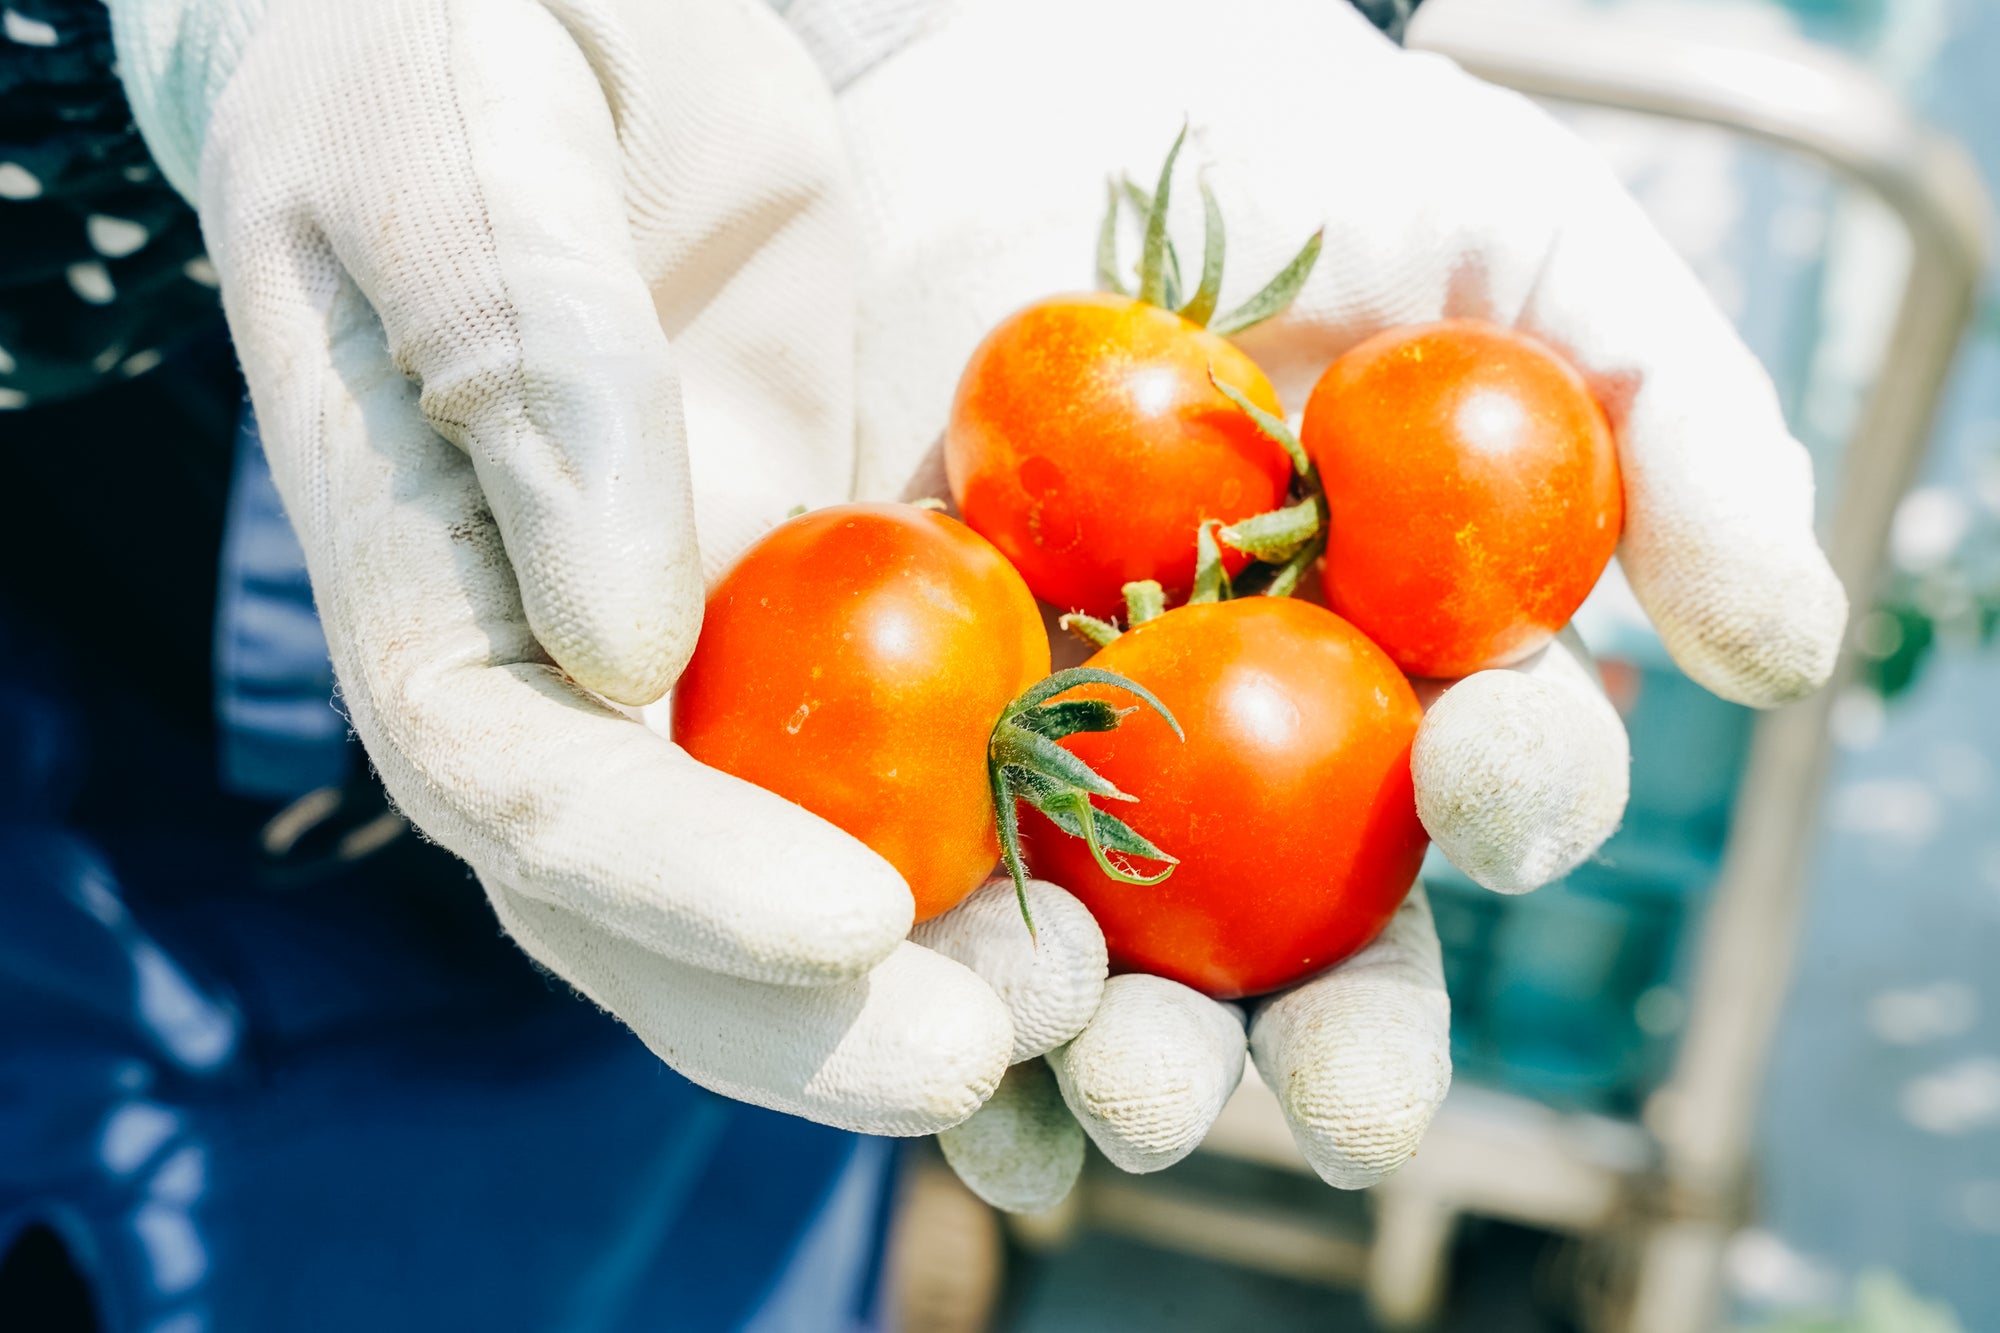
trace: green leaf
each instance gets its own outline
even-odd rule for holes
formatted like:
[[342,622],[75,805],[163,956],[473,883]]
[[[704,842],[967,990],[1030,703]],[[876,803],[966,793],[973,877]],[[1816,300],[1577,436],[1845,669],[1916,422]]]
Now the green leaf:
[[[1182,271],[1175,244],[1170,234],[1165,239],[1166,268],[1165,273],[1165,293],[1160,304],[1170,308],[1178,304],[1182,280]],[[1152,197],[1128,177],[1122,181],[1126,200],[1136,212],[1143,227],[1151,211]],[[1135,276],[1139,269],[1135,266]]]
[[1283,597],[1292,595],[1305,575],[1326,548],[1326,535],[1322,530],[1280,568],[1264,591],[1265,596]]
[[1224,225],[1218,202],[1204,179],[1198,183],[1204,209],[1204,244],[1203,265],[1199,285],[1193,297],[1179,311],[1182,317],[1199,326],[1206,326],[1214,314],[1222,283],[1225,243]]
[[[1093,808],[1093,821],[1105,850],[1176,864],[1178,859],[1163,851],[1120,819],[1100,809]],[[1061,829],[1072,836],[1082,837],[1082,822],[1078,815],[1068,807],[1059,805],[1056,809],[1043,812]]]
[[1144,580],[1125,583],[1122,590],[1126,602],[1128,625],[1135,626],[1159,617],[1166,611],[1166,601],[1163,587],[1155,580]]
[[1167,255],[1169,244],[1167,233],[1167,216],[1173,168],[1187,135],[1187,127],[1184,123],[1163,164],[1145,221],[1138,299],[1157,306],[1166,305]]
[[1042,704],[1016,715],[1013,723],[1055,741],[1080,732],[1102,732],[1114,730],[1133,709],[1120,709],[1102,700],[1089,699],[1055,701]]
[[1262,433],[1286,451],[1299,477],[1307,476],[1310,470],[1310,462],[1299,440],[1282,418],[1263,409],[1240,390],[1216,376],[1212,363],[1208,368],[1209,379],[1213,386],[1253,420]]
[[997,830],[1003,859],[1016,890],[1019,909],[1033,941],[1039,940],[1025,890],[1027,874],[1020,847],[1017,795],[1004,769],[989,757],[989,788],[993,797]]
[[[1167,877],[1177,862],[1114,818],[1100,815],[1090,803],[1093,794],[1124,801],[1135,800],[1095,773],[1082,758],[1056,744],[1057,739],[1077,732],[1112,730],[1132,709],[1118,709],[1098,699],[1048,701],[1067,690],[1085,684],[1105,684],[1130,692],[1151,706],[1184,739],[1179,723],[1150,691],[1112,672],[1081,666],[1053,674],[1018,696],[996,721],[988,745],[988,776],[1002,856],[1016,887],[1017,899],[1032,937],[1035,931],[1025,892],[1026,866],[1021,852],[1017,802],[1025,799],[1084,841],[1105,874],[1128,883],[1153,884]],[[1154,877],[1141,876],[1108,860],[1103,839],[1109,838],[1112,850],[1167,862],[1165,869]]]
[[1120,637],[1121,632],[1115,624],[1077,612],[1070,612],[1060,617],[1057,624],[1060,628],[1087,642],[1099,647],[1106,646]]
[[[1008,770],[1022,770],[1028,775],[1050,780],[1072,788],[1110,799],[1129,802],[1136,800],[1096,773],[1080,758],[1045,736],[1010,721],[1002,725],[993,738],[992,757]],[[1008,776],[1019,788],[1023,781],[1023,772],[1009,772]]]
[[[1179,863],[1178,859],[1162,851],[1123,821],[1094,807],[1086,798],[1079,795],[1037,806],[1059,829],[1085,841],[1099,867],[1106,875],[1125,883],[1147,886],[1159,883],[1168,878]],[[1165,869],[1151,876],[1141,875],[1108,860],[1108,852],[1166,862]]]
[[1187,601],[1188,606],[1230,600],[1233,590],[1213,531],[1220,526],[1218,520],[1202,521],[1197,534],[1197,559],[1193,591]]
[[1318,498],[1309,496],[1295,504],[1253,516],[1221,528],[1217,534],[1221,542],[1260,561],[1280,564],[1294,555],[1320,531],[1321,519]]
[[1323,229],[1313,234],[1294,258],[1261,290],[1233,311],[1213,321],[1210,326],[1216,333],[1226,336],[1241,332],[1282,312],[1294,300],[1309,276],[1319,256],[1323,239]]
[[1124,199],[1135,211],[1142,228],[1151,210],[1152,196],[1128,176],[1121,177],[1121,186]]
[[1130,294],[1118,272],[1118,226],[1120,214],[1120,191],[1117,183],[1107,179],[1107,209],[1099,231],[1096,260],[1097,279],[1100,288],[1122,296]]
[[1028,689],[1010,703],[1002,716],[1002,721],[1009,721],[1019,713],[1069,690],[1085,684],[1104,684],[1129,692],[1147,704],[1172,727],[1176,734],[1184,739],[1184,733],[1177,720],[1161,701],[1146,688],[1116,673],[1093,667],[1075,667],[1054,673]]

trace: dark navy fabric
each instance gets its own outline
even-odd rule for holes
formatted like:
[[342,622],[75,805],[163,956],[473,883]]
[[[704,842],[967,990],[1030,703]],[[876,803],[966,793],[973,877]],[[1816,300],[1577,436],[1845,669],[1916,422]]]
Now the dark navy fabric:
[[[61,792],[76,789],[75,758],[91,748],[87,712],[42,681],[10,679],[0,691],[0,880],[0,1249],[34,1223],[54,1227],[84,1271],[107,1329],[206,1333],[375,1329],[846,1329],[857,1327],[886,1162],[882,1145],[715,1097],[672,1074],[623,1028],[535,970],[502,936],[463,868],[412,838],[340,879],[289,894],[260,881],[249,818],[204,827],[107,829],[102,849],[57,821]],[[848,1232],[814,1244],[813,1219],[846,1183]],[[790,1282],[792,1307],[813,1310],[818,1322],[751,1324]],[[121,727],[120,745],[155,739]]]
[[[237,1333],[244,1330],[657,1329],[846,1333],[865,1308],[885,1191],[888,1146],[723,1100],[676,1077],[621,1026],[539,972],[503,937],[466,867],[414,836],[304,878],[260,851],[258,832],[278,807],[224,790],[212,666],[240,652],[246,616],[216,611],[219,588],[308,607],[295,567],[221,536],[225,512],[259,511],[228,478],[240,385],[219,340],[144,377],[2,417],[10,459],[0,536],[0,1252],[52,1228],[75,1261],[109,1333]],[[257,632],[234,690],[308,702],[336,721],[300,638]],[[18,1265],[0,1264],[0,1328],[5,1318]],[[373,783],[350,757],[350,786]]]
[[316,613],[302,551],[286,516],[262,450],[253,413],[245,409],[237,432],[234,473],[224,536],[216,619],[216,718],[220,734],[219,761],[223,786],[238,795],[289,799],[346,781],[356,761],[346,722],[333,706],[334,680],[324,635]]

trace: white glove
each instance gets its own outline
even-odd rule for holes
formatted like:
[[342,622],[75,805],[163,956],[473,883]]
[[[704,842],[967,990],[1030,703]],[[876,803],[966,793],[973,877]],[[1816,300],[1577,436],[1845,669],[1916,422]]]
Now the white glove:
[[[996,1087],[1017,1043],[1006,1004],[965,966],[905,941],[914,905],[894,869],[857,842],[782,799],[705,767],[595,696],[640,705],[664,693],[690,653],[700,619],[703,579],[793,505],[846,499],[852,476],[853,229],[829,94],[795,39],[755,0],[116,0],[117,51],[139,121],[170,178],[197,202],[277,483],[304,548],[347,711],[390,793],[420,828],[475,867],[503,925],[533,956],[629,1024],[670,1066],[725,1094],[837,1125],[893,1135],[932,1132],[966,1118]],[[1102,940],[1077,973],[1070,1013],[1021,991],[1052,1043],[1081,1028],[1103,983]]]
[[[1609,412],[1618,441],[1626,498],[1623,569],[1681,667],[1721,696],[1764,707],[1816,689],[1829,674],[1845,618],[1844,594],[1814,541],[1808,457],[1786,430],[1771,383],[1691,275],[1593,155],[1527,100],[1476,81],[1441,58],[1400,52],[1336,0],[969,0],[951,5],[874,0],[865,32],[916,35],[879,60],[842,52],[834,63],[859,74],[839,97],[867,226],[858,387],[862,492],[889,492],[934,449],[960,368],[992,324],[1032,299],[1092,286],[1092,245],[1110,172],[1149,181],[1184,116],[1193,128],[1185,160],[1202,165],[1228,219],[1230,259],[1222,305],[1240,301],[1324,223],[1325,255],[1291,311],[1241,338],[1293,408],[1337,354],[1380,329],[1462,315],[1520,326],[1575,362]],[[1420,813],[1437,844],[1476,880],[1519,892],[1573,868],[1615,828],[1626,798],[1627,740],[1573,634],[1521,669],[1477,673],[1442,695],[1420,730],[1414,764]],[[1050,1057],[1058,1079],[1009,1078],[1007,1095],[944,1140],[973,1187],[1003,1207],[1044,1207],[1059,1199],[1075,1136],[1049,1108],[1058,1095],[1114,1163],[1157,1170],[1198,1145],[1240,1071],[1244,1042],[1234,1012],[1156,978],[1116,978],[1092,1027]],[[1410,1155],[1449,1082],[1447,1009],[1430,915],[1418,891],[1379,942],[1342,966],[1256,1008],[1248,1043],[1309,1161],[1337,1186],[1367,1185]],[[842,0],[801,0],[793,21],[813,32]],[[1199,236],[1199,208],[1183,182],[1174,228]]]

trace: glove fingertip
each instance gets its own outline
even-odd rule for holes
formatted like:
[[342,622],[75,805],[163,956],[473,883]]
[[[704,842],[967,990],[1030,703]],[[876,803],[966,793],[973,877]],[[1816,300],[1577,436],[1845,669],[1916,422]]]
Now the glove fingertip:
[[586,607],[544,588],[532,568],[520,572],[531,628],[557,665],[577,684],[618,704],[640,708],[665,696],[692,657],[703,621],[704,599],[699,567],[691,560],[673,562],[647,576],[630,578],[618,589],[599,588]]
[[1488,889],[1507,894],[1521,894],[1568,873],[1597,851],[1622,819],[1629,794],[1630,745],[1617,715],[1602,698],[1574,685],[1505,669],[1479,672],[1451,686],[1426,714],[1411,754],[1419,818],[1437,846],[1466,875]]
[[1036,1214],[1055,1208],[1067,1197],[1082,1171],[1085,1135],[1065,1105],[1053,1073],[1044,1061],[1035,1060],[1013,1065],[990,1100],[969,1119],[938,1134],[938,1142],[948,1163],[972,1192],[993,1207],[1009,1213]]
[[1184,1158],[1199,1145],[1241,1080],[1247,1050],[1239,1014],[1180,984],[1140,973],[1113,977],[1089,1026],[1074,1040],[1049,1054],[1065,1102],[1088,1136],[1114,1165],[1133,1174],[1160,1171]]
[[1760,562],[1760,578],[1706,581],[1709,589],[1684,599],[1654,598],[1664,604],[1653,615],[1663,640],[1678,665],[1701,686],[1727,701],[1766,710],[1802,700],[1823,687],[1832,675],[1845,634],[1849,605],[1844,587],[1816,545],[1789,560],[1774,558]]
[[1029,879],[1025,888],[1037,930],[1031,937],[1022,918],[1014,887],[1007,879],[990,880],[950,912],[917,925],[909,938],[972,969],[996,991],[1012,1016],[1015,1034],[1014,1063],[1030,1060],[1074,1038],[1090,1020],[1102,1000],[1108,974],[1108,955],[1102,932],[1082,902],[1052,883]]
[[[1414,1155],[1451,1082],[1448,1041],[1420,1030],[1427,1025],[1409,1023],[1408,1016],[1384,1012],[1345,1039],[1306,1041],[1279,1022],[1268,1028],[1261,1019],[1252,1038],[1252,1057],[1277,1095],[1285,1118],[1302,1155],[1322,1179],[1338,1189],[1357,1189],[1376,1184]],[[1338,1022],[1338,1015],[1320,1014],[1312,1022]]]

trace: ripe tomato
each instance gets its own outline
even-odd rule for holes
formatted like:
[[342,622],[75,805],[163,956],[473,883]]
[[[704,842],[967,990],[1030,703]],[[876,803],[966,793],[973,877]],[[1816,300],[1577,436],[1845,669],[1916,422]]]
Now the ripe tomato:
[[672,734],[695,758],[784,796],[859,838],[901,871],[915,896],[917,921],[942,913],[980,885],[1000,858],[986,758],[995,720],[1017,695],[1049,673],[1050,654],[1038,607],[1021,579],[992,546],[962,524],[936,512],[903,505],[852,504],[812,512],[782,524],[750,549],[712,590],[695,653],[672,694]]
[[[1205,518],[1231,522],[1272,509],[1285,497],[1293,473],[1286,455],[1212,385],[1209,371],[1272,413],[1281,411],[1274,389],[1254,363],[1224,339],[1163,308],[1114,294],[1087,294],[1043,300],[1006,319],[977,348],[960,381],[946,434],[945,458],[952,494],[966,522],[1002,550],[1038,597],[1061,608],[1107,618],[1120,608],[1122,587],[1129,581],[1157,579],[1175,599],[1186,594],[1194,576],[1196,531]],[[1232,574],[1248,559],[1230,552]]]
[[[1427,840],[1415,808],[1409,755],[1422,712],[1405,676],[1354,627],[1320,607],[1285,598],[1254,597],[1178,608],[1125,632],[1089,662],[1150,688],[1184,725],[1185,743],[1151,711],[1133,712],[1115,732],[1072,735],[1061,743],[1139,803],[1105,806],[1180,860],[1171,877],[1149,888],[1121,884],[1102,874],[1083,845],[1032,811],[1022,812],[1028,855],[1037,872],[1077,893],[1103,928],[1114,966],[1172,978],[1222,999],[1262,993],[1313,974],[1359,950],[1385,926],[1416,878]],[[1118,699],[1095,685],[1063,696]]]
[[1472,321],[1447,322],[1381,334],[1340,356],[1320,379],[1305,410],[1301,438],[1324,483],[1330,521],[1323,576],[1330,607],[1368,634],[1410,675],[1451,678],[1520,660],[1541,647],[1567,622],[1593,587],[1617,547],[1624,512],[1618,464],[1607,420],[1577,372],[1543,344],[1517,332]]

